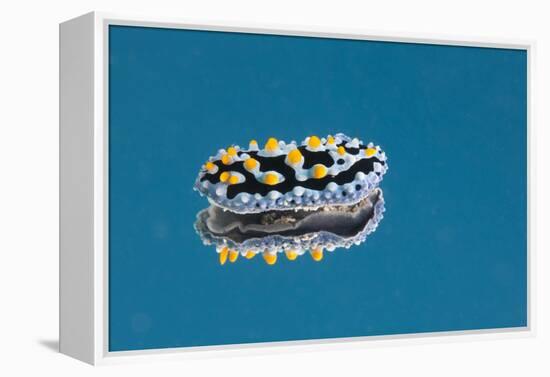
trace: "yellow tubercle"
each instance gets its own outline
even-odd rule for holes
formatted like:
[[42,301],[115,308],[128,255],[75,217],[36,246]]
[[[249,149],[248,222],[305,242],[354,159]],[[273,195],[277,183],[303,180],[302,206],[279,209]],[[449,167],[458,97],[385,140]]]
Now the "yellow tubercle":
[[221,251],[219,253],[219,261],[221,265],[224,265],[226,263],[229,251],[230,250],[226,247],[223,247]]
[[277,259],[277,253],[273,253],[265,252],[263,253],[263,257],[265,261],[268,265],[273,265],[276,263]]
[[255,169],[258,165],[259,164],[258,161],[253,158],[248,158],[244,163],[244,165],[247,170],[251,170]]
[[230,173],[226,171],[220,174],[220,182],[224,183],[228,181],[230,177]]
[[237,156],[237,150],[232,146],[227,149],[227,154],[232,157],[233,157]]
[[337,150],[337,152],[338,154],[343,156],[344,154],[345,156],[346,151],[344,147],[343,146],[339,146]]
[[321,140],[316,136],[310,136],[309,140],[308,141],[308,146],[311,148],[318,148],[321,144]]
[[247,259],[251,259],[257,254],[252,251],[253,250],[248,250],[245,255],[245,258]]
[[232,159],[230,155],[228,154],[223,154],[221,158],[222,163],[225,165],[230,165],[232,163]]
[[315,248],[317,249],[312,249],[310,253],[313,259],[313,260],[317,261],[317,262],[322,260],[323,258],[323,249],[321,248]]
[[312,175],[313,178],[319,179],[324,178],[327,174],[328,169],[323,165],[321,164],[317,164],[313,166]]
[[234,185],[234,184],[238,184],[239,182],[239,177],[234,175],[231,175],[229,178],[229,184]]
[[273,152],[277,150],[279,146],[277,139],[273,138],[269,138],[265,145],[265,150],[269,152]]
[[285,254],[287,258],[287,259],[292,261],[295,260],[298,256],[298,254],[293,250],[285,250]]
[[205,163],[205,169],[210,172],[211,171],[215,169],[216,165],[213,163],[209,161]]
[[229,253],[229,261],[232,263],[234,263],[237,259],[239,255],[239,253],[238,252],[234,250],[230,250]]
[[276,175],[278,174],[268,172],[268,173],[265,174],[264,179],[264,183],[268,185],[275,185],[279,183],[279,177]]
[[303,157],[301,153],[298,149],[293,149],[293,150],[289,152],[287,156],[290,163],[294,165],[300,163]]
[[250,139],[249,146],[252,147],[257,147],[258,145],[257,141],[253,139],[251,141]]
[[335,140],[333,136],[329,135],[327,138],[327,144],[332,145],[335,143]]
[[365,155],[368,157],[370,157],[376,154],[377,152],[378,151],[374,148],[368,148],[366,149],[365,150]]

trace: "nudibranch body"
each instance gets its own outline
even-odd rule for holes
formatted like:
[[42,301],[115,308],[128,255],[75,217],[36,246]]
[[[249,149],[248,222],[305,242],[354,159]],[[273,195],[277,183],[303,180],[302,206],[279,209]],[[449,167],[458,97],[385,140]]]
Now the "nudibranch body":
[[235,146],[220,150],[205,163],[194,186],[201,194],[206,196],[213,204],[237,213],[254,213],[272,210],[313,209],[328,205],[356,203],[378,185],[387,170],[386,156],[384,151],[370,143],[365,145],[357,139],[352,139],[342,134],[321,139],[315,136],[308,137],[300,144],[293,142],[287,143],[270,138],[263,149],[259,149],[257,142],[253,140],[245,150]]
[[221,150],[204,164],[195,183],[195,189],[207,197],[212,205],[198,213],[195,227],[203,242],[208,245],[215,245],[219,256],[220,263],[235,262],[240,255],[248,260],[261,253],[268,264],[274,264],[282,252],[290,261],[308,252],[315,261],[321,261],[325,250],[331,252],[340,247],[349,248],[365,241],[366,237],[376,229],[385,211],[383,194],[379,185],[388,168],[386,155],[380,148],[371,143],[365,145],[360,140],[350,138],[340,133],[326,138],[309,137],[299,144],[293,142],[287,143],[271,138],[267,141],[264,148],[260,149],[256,141],[251,141],[246,149],[234,146]]

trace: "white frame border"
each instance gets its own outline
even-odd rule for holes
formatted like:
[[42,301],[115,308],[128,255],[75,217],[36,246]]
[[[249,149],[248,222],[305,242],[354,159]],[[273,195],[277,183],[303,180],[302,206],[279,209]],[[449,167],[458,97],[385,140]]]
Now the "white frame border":
[[[533,200],[535,192],[533,179],[534,175],[533,110],[533,71],[535,42],[523,40],[497,40],[493,38],[457,37],[408,33],[391,33],[352,29],[335,29],[323,27],[276,25],[228,22],[206,23],[170,18],[131,16],[111,13],[93,12],[94,27],[94,183],[94,354],[92,364],[104,364],[152,361],[156,360],[236,356],[295,352],[360,348],[379,346],[501,339],[535,336],[534,293],[534,212]],[[524,50],[527,54],[527,146],[528,153],[527,202],[527,254],[528,282],[527,323],[526,327],[397,335],[372,336],[334,339],[261,343],[221,346],[212,346],[109,352],[108,347],[108,151],[108,30],[110,25],[118,25],[265,34],[412,43],[514,49]]]

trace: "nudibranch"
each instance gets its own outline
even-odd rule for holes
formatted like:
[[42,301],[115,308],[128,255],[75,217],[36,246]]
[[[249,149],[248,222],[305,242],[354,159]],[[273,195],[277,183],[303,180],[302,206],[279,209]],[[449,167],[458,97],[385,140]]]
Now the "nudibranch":
[[205,163],[199,173],[194,188],[202,195],[206,196],[211,204],[209,208],[199,212],[195,226],[204,243],[215,245],[221,265],[227,261],[234,262],[240,255],[249,259],[260,253],[268,264],[275,264],[278,253],[284,253],[289,260],[294,260],[308,251],[315,262],[322,260],[324,250],[332,251],[340,247],[348,248],[365,240],[368,234],[374,231],[383,217],[384,199],[379,185],[388,168],[385,151],[372,143],[366,144],[356,138],[350,138],[343,134],[325,137],[309,136],[299,144],[293,141],[289,143],[270,138],[261,149],[253,139],[247,149],[234,145],[220,150]]

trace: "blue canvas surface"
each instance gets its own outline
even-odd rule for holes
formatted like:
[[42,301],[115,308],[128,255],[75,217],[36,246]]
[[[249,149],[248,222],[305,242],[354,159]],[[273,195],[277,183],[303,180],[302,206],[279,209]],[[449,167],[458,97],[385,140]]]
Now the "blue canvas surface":
[[[458,330],[521,327],[527,323],[526,147],[527,55],[523,50],[463,47],[277,36],[119,26],[109,27],[109,345],[111,351]],[[306,256],[292,262],[282,258],[272,267],[259,258],[219,266],[214,248],[204,246],[192,227],[197,212],[209,204],[191,188],[202,164],[220,148],[256,139],[262,144],[270,135],[283,140],[300,140],[311,134],[323,136],[340,132],[379,144],[386,151],[390,168],[382,183],[387,211],[377,231],[363,244],[347,250],[336,250],[318,264]]]

